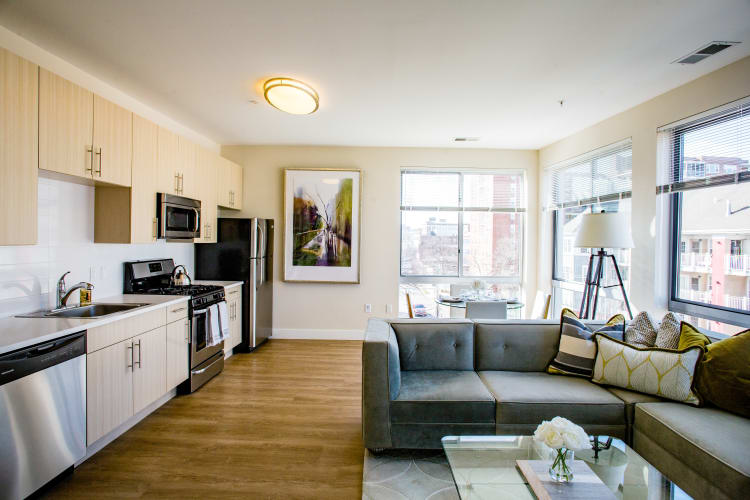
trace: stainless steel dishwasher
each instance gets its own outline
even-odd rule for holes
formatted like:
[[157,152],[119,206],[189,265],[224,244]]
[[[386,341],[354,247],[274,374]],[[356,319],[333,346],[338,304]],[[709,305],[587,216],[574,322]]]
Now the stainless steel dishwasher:
[[0,499],[20,499],[28,496],[83,458],[86,450],[86,392],[85,331],[0,355],[0,485]]

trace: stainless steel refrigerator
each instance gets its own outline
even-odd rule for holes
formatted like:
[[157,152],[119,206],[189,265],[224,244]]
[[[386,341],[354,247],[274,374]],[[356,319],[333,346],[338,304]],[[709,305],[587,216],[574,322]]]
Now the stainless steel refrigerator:
[[274,221],[270,219],[252,218],[248,219],[218,218],[217,244],[195,244],[195,279],[206,280],[220,280],[243,281],[242,310],[242,343],[234,349],[249,352],[256,348],[272,335]]

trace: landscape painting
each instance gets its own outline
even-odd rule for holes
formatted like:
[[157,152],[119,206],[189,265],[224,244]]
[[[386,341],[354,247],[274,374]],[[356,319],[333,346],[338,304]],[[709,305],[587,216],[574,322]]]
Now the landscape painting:
[[310,281],[342,283],[357,283],[359,279],[359,223],[361,172],[357,170],[315,169],[286,169],[285,177],[285,281]]

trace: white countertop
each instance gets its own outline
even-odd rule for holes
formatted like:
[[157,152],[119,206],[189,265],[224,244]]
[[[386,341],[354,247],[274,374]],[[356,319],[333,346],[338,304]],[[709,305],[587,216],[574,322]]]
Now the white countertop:
[[126,294],[102,298],[95,297],[94,303],[142,303],[148,305],[127,311],[112,314],[98,318],[85,319],[63,318],[25,318],[11,317],[0,319],[0,354],[58,338],[76,332],[103,325],[129,317],[134,316],[172,304],[188,301],[189,297],[185,296],[145,295]]
[[242,285],[245,282],[241,281],[229,281],[207,280],[196,280],[192,283],[196,284],[211,285],[215,285],[222,286],[225,288],[231,288]]

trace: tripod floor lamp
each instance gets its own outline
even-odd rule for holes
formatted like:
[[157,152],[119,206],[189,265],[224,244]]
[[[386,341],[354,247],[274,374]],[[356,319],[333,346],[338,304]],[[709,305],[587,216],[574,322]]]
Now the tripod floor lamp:
[[[602,288],[620,287],[625,304],[631,319],[633,318],[632,313],[618,264],[614,255],[606,252],[605,249],[616,248],[633,248],[633,243],[629,218],[627,214],[612,212],[603,212],[582,215],[582,220],[574,243],[574,247],[597,249],[596,253],[592,252],[590,256],[579,317],[583,319],[589,318],[595,319],[599,293]],[[602,285],[602,280],[606,264],[610,258],[617,278],[617,283],[609,285]]]

